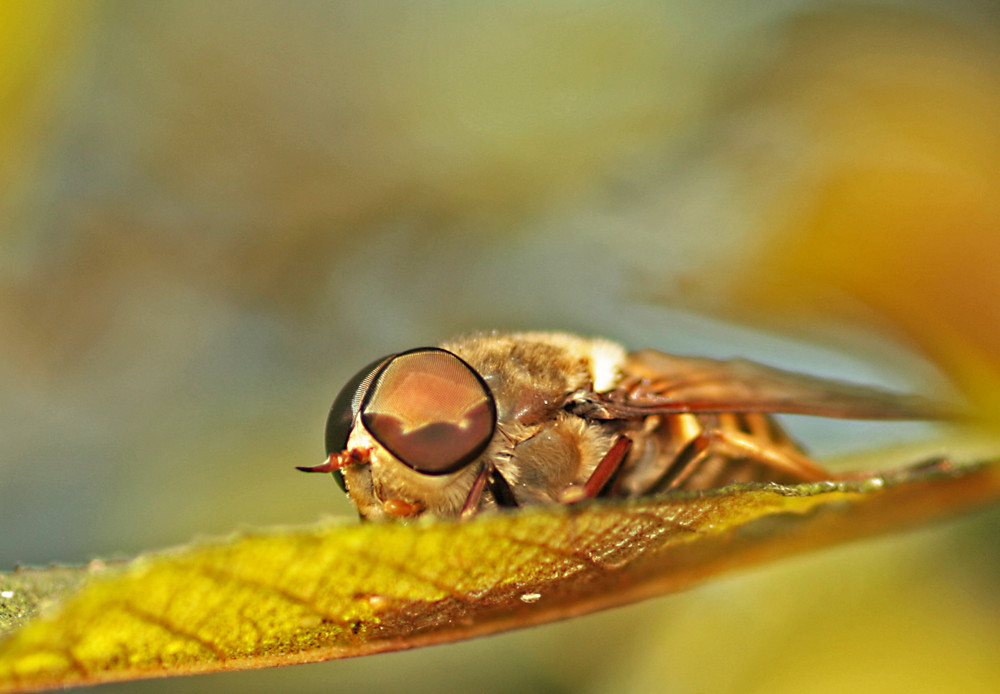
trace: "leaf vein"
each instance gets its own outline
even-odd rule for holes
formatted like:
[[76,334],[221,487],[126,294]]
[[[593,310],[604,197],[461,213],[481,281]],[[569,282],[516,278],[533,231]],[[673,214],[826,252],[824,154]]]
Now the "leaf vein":
[[206,639],[191,631],[182,628],[172,623],[165,618],[151,613],[131,603],[122,603],[122,609],[136,617],[166,631],[172,635],[192,641],[213,654],[219,660],[224,662],[227,658],[227,653],[210,640]]
[[284,588],[240,575],[217,566],[200,566],[199,569],[206,577],[224,584],[226,581],[242,584],[253,588],[272,593],[309,610],[315,615],[326,620],[346,623],[346,621],[332,613],[322,610],[313,599],[300,596]]
[[517,536],[491,533],[485,533],[485,535],[504,542],[508,542],[526,547],[530,547],[546,551],[555,556],[559,557],[572,559],[580,563],[584,567],[588,567],[597,570],[601,570],[603,566],[600,561],[594,560],[591,556],[582,553],[574,549],[565,549],[544,542],[531,540]]
[[355,553],[372,566],[384,567],[408,578],[415,579],[435,588],[444,593],[449,597],[461,602],[470,602],[468,598],[454,587],[431,577],[423,575],[404,564],[382,556],[378,556],[356,547]]

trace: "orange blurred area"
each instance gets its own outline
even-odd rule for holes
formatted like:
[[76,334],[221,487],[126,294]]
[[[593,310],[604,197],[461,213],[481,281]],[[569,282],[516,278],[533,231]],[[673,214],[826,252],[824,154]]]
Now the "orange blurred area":
[[759,252],[746,260],[748,271],[736,289],[738,310],[765,315],[784,323],[832,318],[860,322],[910,341],[948,372],[968,396],[993,414],[1000,412],[1000,278],[994,266],[1000,257],[1000,148],[1000,63],[995,38],[977,28],[944,25],[924,18],[888,17],[866,24],[843,21],[830,27],[815,20],[796,30],[789,50],[767,77],[772,97],[793,117],[806,154],[761,220]]
[[[324,514],[356,515],[334,483],[293,470],[322,462],[324,417],[341,385],[371,359],[478,329],[546,329],[607,336],[629,346],[720,358],[741,356],[785,368],[927,393],[948,378],[985,411],[1000,417],[1000,275],[993,270],[1000,256],[1000,15],[994,2],[751,3],[603,2],[423,5],[387,3],[140,3],[96,2],[6,2],[0,8],[0,506],[0,567],[127,555],[237,528],[311,522]],[[330,691],[694,691],[925,692],[998,690],[996,511],[945,526],[787,562],[666,599],[565,624],[454,646],[279,670],[116,685],[121,691]],[[808,420],[788,422],[795,436],[820,457],[886,448],[890,466],[947,451],[933,426]]]

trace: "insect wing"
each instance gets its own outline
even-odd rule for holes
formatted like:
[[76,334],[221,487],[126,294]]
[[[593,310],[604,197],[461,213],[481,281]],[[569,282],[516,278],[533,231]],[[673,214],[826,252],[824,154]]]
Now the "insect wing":
[[952,408],[919,396],[898,394],[871,387],[795,373],[745,360],[723,361],[705,358],[672,356],[652,349],[629,354],[625,368],[625,376],[643,380],[641,386],[597,395],[601,402],[592,409],[593,418],[610,419],[677,413],[761,412],[796,414],[853,419],[890,420],[954,418],[957,414]]

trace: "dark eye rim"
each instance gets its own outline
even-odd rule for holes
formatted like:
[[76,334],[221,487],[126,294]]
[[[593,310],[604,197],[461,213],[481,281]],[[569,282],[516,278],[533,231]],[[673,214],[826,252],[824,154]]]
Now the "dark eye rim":
[[[360,401],[369,388],[381,366],[394,358],[397,354],[391,354],[372,361],[361,369],[344,385],[335,398],[329,410],[325,430],[325,445],[327,456],[344,450],[360,410]],[[339,470],[332,473],[335,481],[342,491],[347,491],[343,473]]]
[[362,399],[367,392],[384,365],[392,360],[397,354],[391,354],[375,360],[361,369],[344,385],[335,398],[329,410],[325,432],[325,445],[327,455],[340,452],[345,449],[349,436],[359,412]]
[[421,474],[431,476],[440,476],[453,473],[467,466],[479,457],[489,445],[496,431],[498,416],[495,398],[490,387],[480,373],[463,359],[451,351],[438,347],[419,347],[391,355],[375,368],[372,377],[368,380],[365,392],[361,398],[357,411],[359,416],[363,414],[375,390],[370,386],[376,383],[391,362],[398,358],[412,354],[428,352],[441,352],[450,356],[459,361],[477,380],[486,396],[486,401],[490,415],[490,428],[482,443],[448,467],[432,471],[422,470],[412,465],[378,437],[375,433],[366,427],[370,434],[395,457],[407,467]]

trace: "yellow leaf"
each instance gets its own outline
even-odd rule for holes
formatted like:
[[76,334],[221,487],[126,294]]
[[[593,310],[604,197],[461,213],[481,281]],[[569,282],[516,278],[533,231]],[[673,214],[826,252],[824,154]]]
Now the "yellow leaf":
[[0,605],[19,605],[2,623],[12,630],[0,645],[0,691],[21,691],[129,679],[308,662],[446,642],[574,616],[677,590],[720,572],[843,540],[895,530],[1000,499],[1000,461],[958,468],[938,461],[853,481],[795,486],[743,485],[710,492],[674,494],[646,500],[553,507],[477,518],[469,522],[339,525],[255,533],[144,556],[122,565],[93,565],[85,572],[62,569],[22,571],[0,576]]

